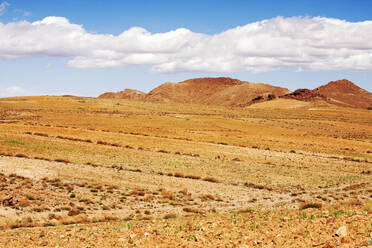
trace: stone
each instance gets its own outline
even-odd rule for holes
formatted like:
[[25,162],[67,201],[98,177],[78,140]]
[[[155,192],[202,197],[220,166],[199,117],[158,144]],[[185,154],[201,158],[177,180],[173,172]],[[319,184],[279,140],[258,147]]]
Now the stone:
[[346,226],[342,226],[336,231],[336,235],[340,237],[346,237],[348,233],[347,232],[347,228]]

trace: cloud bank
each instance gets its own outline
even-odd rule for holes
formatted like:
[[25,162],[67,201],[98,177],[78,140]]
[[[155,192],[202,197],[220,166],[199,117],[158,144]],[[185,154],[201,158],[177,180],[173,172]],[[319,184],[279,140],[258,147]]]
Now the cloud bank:
[[68,66],[76,68],[98,68],[149,65],[152,71],[162,73],[185,72],[227,72],[244,71],[259,72],[290,68],[307,71],[338,70],[361,71],[372,71],[372,21],[356,22],[320,17],[297,17],[287,18],[279,17],[252,23],[234,28],[215,35],[195,33],[185,28],[181,28],[167,32],[153,34],[141,27],[133,27],[116,36],[107,34],[100,34],[89,32],[80,25],[71,23],[65,17],[54,17],[50,16],[39,21],[31,22],[23,21],[4,24],[0,22],[0,59],[13,59],[29,57],[60,57],[69,58]]

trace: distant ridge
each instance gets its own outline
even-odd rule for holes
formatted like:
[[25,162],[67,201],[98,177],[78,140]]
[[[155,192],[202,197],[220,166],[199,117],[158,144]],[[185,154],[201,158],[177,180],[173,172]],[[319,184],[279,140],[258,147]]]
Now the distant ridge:
[[329,103],[344,106],[362,108],[372,108],[372,94],[369,92],[359,87],[349,80],[343,79],[344,80],[333,81],[323,86],[319,87],[313,90],[326,97],[327,97]]
[[310,101],[323,100],[328,103],[335,105],[348,107],[363,108],[372,108],[372,94],[369,92],[359,87],[350,81],[345,79],[336,81],[332,81],[325,85],[319,87],[313,90],[304,89],[300,89],[288,94],[281,96],[281,98],[292,99],[304,101]]
[[[144,96],[141,100],[171,102],[195,103],[206,104],[232,106],[247,106],[259,101],[263,101],[266,99],[272,99],[284,94],[291,92],[288,89],[279,87],[272,86],[267,84],[247,82],[225,77],[219,77],[217,78],[201,78],[191,79],[177,83],[165,83],[154,89]],[[122,98],[133,99],[120,92],[116,93],[105,93],[99,96],[101,98]]]
[[146,94],[146,93],[137,90],[129,89],[125,89],[124,91],[116,92],[117,93],[111,92],[107,92],[100,95],[99,98],[113,98],[128,99],[141,100],[145,98]]
[[291,92],[288,89],[267,84],[248,82],[226,77],[209,78],[198,78],[186,80],[178,83],[167,82],[152,90],[147,94],[140,91],[128,89],[116,93],[108,92],[100,95],[99,98],[117,98],[152,101],[191,103],[231,106],[239,106],[243,107],[262,102],[273,100],[278,98],[291,99],[299,101],[316,102],[322,102],[334,105],[348,107],[372,109],[372,94],[356,85],[351,81],[344,79],[330,82],[313,90],[305,89],[301,89]]

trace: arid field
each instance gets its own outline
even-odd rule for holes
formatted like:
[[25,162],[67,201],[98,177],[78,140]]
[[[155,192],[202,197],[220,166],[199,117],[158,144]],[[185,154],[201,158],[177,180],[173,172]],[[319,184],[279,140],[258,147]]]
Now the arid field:
[[[276,100],[278,105],[267,102],[247,107],[236,107],[175,103],[162,103],[120,99],[88,98],[67,96],[0,98],[0,247],[7,247],[250,247],[367,247],[372,245],[372,110],[339,107],[285,99]],[[298,104],[296,108],[288,108],[294,101]]]

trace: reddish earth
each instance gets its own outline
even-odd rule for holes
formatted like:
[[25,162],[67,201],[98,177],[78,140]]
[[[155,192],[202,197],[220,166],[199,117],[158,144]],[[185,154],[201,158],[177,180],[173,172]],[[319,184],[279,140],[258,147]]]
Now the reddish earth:
[[[166,101],[189,103],[195,103],[232,106],[246,106],[255,102],[254,99],[271,99],[289,92],[288,89],[273,86],[266,84],[246,82],[235,79],[221,77],[219,78],[202,78],[192,79],[177,83],[165,83],[149,92],[143,99],[151,101],[157,101],[168,102]],[[130,98],[120,92],[116,93],[106,93],[100,96],[102,98]]]
[[321,86],[313,90],[305,89],[299,89],[291,93],[281,96],[281,98],[294,99],[296,100],[309,101],[323,100],[331,104],[348,107],[363,108],[372,108],[372,94],[369,92],[359,87],[350,81],[345,79],[341,80],[333,81],[323,86]]
[[126,99],[141,100],[145,98],[146,94],[146,93],[137,90],[127,89],[123,90],[125,91],[115,92],[117,93],[111,92],[107,92],[100,95],[99,98],[115,98]]
[[280,98],[291,99],[293,99],[303,101],[313,101],[319,99],[326,100],[326,97],[323,95],[315,91],[307,89],[299,89],[291,93],[280,96]]
[[301,89],[291,92],[287,89],[266,84],[242,81],[225,77],[218,78],[201,78],[191,79],[177,83],[165,83],[154,89],[147,94],[140,91],[127,89],[123,91],[115,93],[110,92],[100,95],[99,98],[120,98],[142,100],[168,102],[194,103],[203,104],[231,106],[248,106],[257,103],[271,100],[278,98],[292,99],[311,102],[318,101],[340,106],[360,108],[372,108],[372,94],[349,81],[345,79],[328,83],[313,90],[305,89]]
[[318,93],[326,97],[328,102],[333,104],[338,105],[349,107],[366,108],[372,108],[372,94],[369,92],[359,87],[350,81],[343,79],[344,80],[333,81],[327,84],[328,85],[321,86],[313,90],[313,91]]

